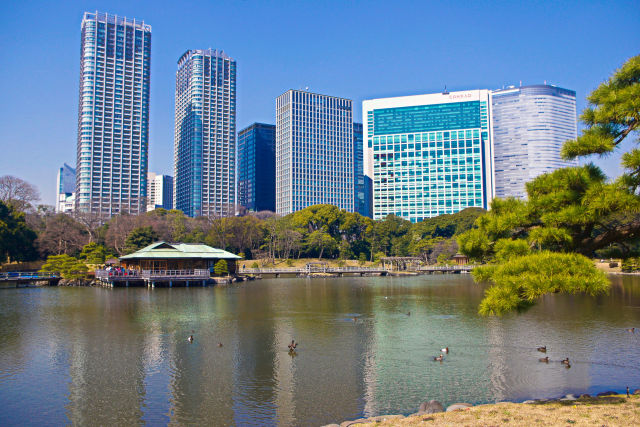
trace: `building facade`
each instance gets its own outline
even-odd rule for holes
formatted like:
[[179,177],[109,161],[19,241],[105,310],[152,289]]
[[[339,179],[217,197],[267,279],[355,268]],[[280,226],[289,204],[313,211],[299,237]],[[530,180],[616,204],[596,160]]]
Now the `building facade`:
[[150,68],[151,50],[151,27],[142,21],[96,12],[85,13],[81,27],[81,55],[77,152],[76,209],[105,218],[121,213],[140,213],[146,210],[149,109]]
[[392,213],[415,223],[438,215],[455,213],[468,207],[481,207],[487,209],[494,195],[493,149],[490,93],[487,89],[368,100],[363,101],[363,115],[365,140],[364,155],[365,175],[371,179],[373,184],[373,219],[382,219]]
[[354,210],[353,150],[353,125],[352,100],[297,90],[290,90],[276,98],[276,213],[287,214],[315,204],[332,204],[348,211]]
[[150,172],[147,177],[148,186],[147,211],[151,211],[158,208],[161,208],[169,210],[173,209],[173,177],[168,175],[163,175]]
[[180,57],[176,74],[175,108],[174,169],[174,207],[192,217],[202,216],[215,217],[230,216],[235,214],[235,174],[236,62],[222,51],[209,49],[207,50],[188,50]]
[[544,173],[551,172],[559,168],[576,165],[575,162],[564,161],[560,155],[564,141],[577,138],[576,96],[574,91],[548,85],[533,85],[521,87],[512,87],[492,92],[492,103],[494,138],[495,179],[496,197],[504,198],[510,196],[522,199],[527,198],[525,183]]
[[238,132],[238,204],[253,212],[265,210],[275,211],[275,137],[276,129],[275,125],[260,123],[255,123]]
[[371,186],[366,184],[364,172],[363,129],[363,125],[360,123],[354,123],[353,157],[354,161],[354,211],[364,216],[371,217]]
[[76,170],[65,163],[58,171],[56,183],[56,212],[65,213],[73,212],[75,208],[76,171]]

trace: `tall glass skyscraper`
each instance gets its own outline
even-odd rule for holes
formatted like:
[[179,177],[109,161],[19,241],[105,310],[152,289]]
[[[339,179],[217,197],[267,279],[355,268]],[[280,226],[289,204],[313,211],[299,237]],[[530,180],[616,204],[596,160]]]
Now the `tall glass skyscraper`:
[[331,204],[350,211],[354,209],[353,149],[354,132],[351,100],[297,90],[290,90],[276,98],[276,213],[287,214],[315,204]]
[[354,151],[353,155],[354,163],[354,211],[359,213],[364,216],[370,217],[372,216],[370,199],[371,195],[370,193],[371,189],[370,185],[366,185],[364,170],[363,134],[363,125],[360,123],[354,123],[354,143],[353,147]]
[[492,101],[494,141],[496,196],[502,198],[510,196],[525,199],[526,195],[525,183],[544,173],[551,172],[559,168],[575,165],[577,163],[564,161],[560,156],[562,145],[567,140],[577,138],[576,95],[574,91],[548,85],[534,85],[521,87],[512,87],[492,92]]
[[147,207],[147,211],[151,211],[158,208],[169,210],[173,209],[173,177],[171,176],[158,174],[150,172],[147,179],[148,185]]
[[382,219],[392,213],[413,222],[440,215],[455,213],[468,207],[488,208],[494,193],[493,175],[492,128],[490,112],[490,92],[486,90],[467,91],[367,100],[363,102],[364,133],[366,142],[364,150],[365,175],[371,178],[373,183],[373,219]]
[[81,51],[77,159],[76,202],[77,210],[107,218],[115,214],[128,212],[133,214],[144,212],[146,208],[149,108],[150,65],[151,49],[151,27],[142,21],[99,12],[91,13],[86,12],[81,27]]
[[74,211],[76,180],[76,170],[65,163],[58,171],[56,183],[56,212],[60,212],[65,213]]
[[276,129],[275,125],[259,123],[255,123],[238,132],[238,204],[254,212],[265,210],[275,211],[275,137]]
[[174,170],[174,207],[192,217],[202,216],[217,217],[235,215],[235,198],[236,62],[222,51],[209,49],[207,50],[188,50],[180,57],[176,74],[175,109]]

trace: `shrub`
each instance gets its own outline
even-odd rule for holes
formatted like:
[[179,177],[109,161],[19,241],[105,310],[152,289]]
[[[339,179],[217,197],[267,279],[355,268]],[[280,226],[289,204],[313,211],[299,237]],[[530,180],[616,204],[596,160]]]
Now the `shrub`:
[[217,275],[221,275],[228,274],[228,268],[227,263],[225,260],[221,259],[214,266],[214,273]]
[[285,262],[288,267],[289,265],[289,267],[293,266],[293,260],[289,259],[288,258]]
[[610,262],[609,265],[610,268],[614,268],[618,267],[618,263],[616,262]]
[[40,271],[45,272],[58,273],[63,279],[77,280],[85,277],[88,269],[85,263],[75,258],[65,254],[61,255],[53,255],[49,256]]
[[367,260],[366,254],[363,252],[362,251],[359,255],[359,265],[363,266],[364,265],[366,264]]
[[256,269],[260,268],[259,267],[258,263],[254,261],[251,265],[251,268]]

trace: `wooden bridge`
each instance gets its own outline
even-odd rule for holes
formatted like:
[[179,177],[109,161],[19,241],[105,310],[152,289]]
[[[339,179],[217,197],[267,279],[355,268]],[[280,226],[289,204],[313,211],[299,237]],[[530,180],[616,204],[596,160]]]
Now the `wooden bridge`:
[[15,287],[22,287],[32,285],[38,282],[46,282],[50,285],[57,285],[61,277],[55,273],[29,272],[0,272],[0,284],[12,285],[15,284]]
[[358,275],[362,276],[369,275],[393,275],[407,273],[423,273],[427,274],[432,273],[456,273],[469,272],[476,266],[472,265],[454,265],[450,266],[421,266],[415,269],[399,270],[401,271],[380,267],[322,267],[316,266],[297,268],[287,268],[283,267],[277,268],[245,268],[238,271],[239,274],[252,274],[259,275],[266,274],[278,277],[282,275],[305,276],[312,276],[315,274],[328,274],[341,276],[348,275]]

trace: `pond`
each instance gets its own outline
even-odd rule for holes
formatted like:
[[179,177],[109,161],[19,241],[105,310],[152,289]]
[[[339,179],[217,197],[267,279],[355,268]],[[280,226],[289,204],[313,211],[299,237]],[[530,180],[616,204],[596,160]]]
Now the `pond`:
[[[528,311],[499,318],[483,318],[476,313],[484,290],[467,275],[435,275],[431,276],[306,279],[266,279],[229,287],[155,289],[137,288],[37,288],[0,289],[0,425],[80,424],[105,425],[120,424],[317,425],[382,414],[415,412],[422,401],[435,399],[447,404],[458,402],[478,403],[559,396],[568,393],[583,393],[640,388],[640,331],[629,333],[626,328],[640,325],[640,277],[612,276],[613,286],[610,295],[602,297],[551,295]],[[546,346],[549,363],[541,363],[537,346]],[[451,349],[442,362],[432,361],[445,346]],[[299,343],[294,356],[286,348],[293,339]],[[559,362],[567,356],[572,361],[569,370]]]

